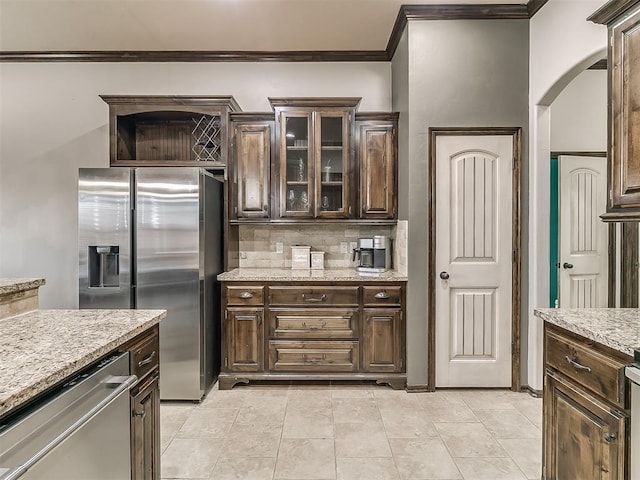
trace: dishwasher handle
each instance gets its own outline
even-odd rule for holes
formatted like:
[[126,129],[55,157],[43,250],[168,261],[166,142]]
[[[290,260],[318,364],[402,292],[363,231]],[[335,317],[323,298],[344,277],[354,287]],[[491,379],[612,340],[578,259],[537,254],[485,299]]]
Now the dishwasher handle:
[[120,377],[112,377],[107,383],[115,383],[116,380],[119,385],[106,397],[76,421],[67,428],[59,435],[51,441],[22,464],[11,471],[1,480],[14,480],[18,479],[22,476],[33,466],[50,452],[92,419],[102,410],[122,394],[128,390],[137,383],[138,379],[135,375]]
[[630,365],[625,368],[625,375],[629,380],[635,384],[640,385],[640,368]]

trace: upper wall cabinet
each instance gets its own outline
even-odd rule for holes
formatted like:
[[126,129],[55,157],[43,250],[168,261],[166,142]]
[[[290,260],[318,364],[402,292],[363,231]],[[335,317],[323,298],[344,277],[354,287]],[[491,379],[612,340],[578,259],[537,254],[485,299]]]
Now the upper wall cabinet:
[[230,113],[230,137],[231,159],[228,166],[229,180],[229,218],[232,223],[259,222],[282,222],[351,221],[355,223],[392,224],[397,220],[397,113],[355,113],[360,98],[270,98],[274,113]]
[[357,156],[360,167],[359,216],[364,219],[391,219],[396,218],[397,183],[397,135],[398,113],[358,113],[356,117],[356,130]]
[[109,106],[110,152],[110,166],[179,166],[224,167],[227,162],[228,113],[241,110],[233,97],[227,96],[100,96]]
[[606,221],[640,220],[640,2],[627,0],[614,0],[604,5],[588,19],[594,22],[607,25],[609,34],[608,67],[610,99],[609,106],[608,159],[608,192],[607,213],[601,217]]
[[278,174],[278,216],[282,218],[305,219],[319,218],[326,219],[345,219],[353,216],[352,188],[354,184],[353,118],[360,98],[269,98],[276,117],[277,157],[276,166]]
[[233,161],[229,163],[230,195],[232,210],[230,214],[230,219],[266,219],[271,217],[271,153],[274,136],[274,114],[232,113],[230,117],[231,133],[231,148]]

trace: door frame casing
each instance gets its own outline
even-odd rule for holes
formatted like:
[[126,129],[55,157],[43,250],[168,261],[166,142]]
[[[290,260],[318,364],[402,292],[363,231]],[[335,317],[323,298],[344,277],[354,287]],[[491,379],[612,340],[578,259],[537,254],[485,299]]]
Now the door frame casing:
[[436,222],[436,202],[435,193],[436,171],[436,141],[439,136],[511,136],[513,144],[512,197],[512,328],[511,356],[512,374],[511,391],[520,391],[521,387],[520,357],[521,353],[521,255],[521,183],[522,127],[429,127],[428,173],[429,194],[428,203],[428,225],[429,233],[427,294],[428,298],[427,327],[428,391],[435,391],[436,377],[436,321],[435,294]]

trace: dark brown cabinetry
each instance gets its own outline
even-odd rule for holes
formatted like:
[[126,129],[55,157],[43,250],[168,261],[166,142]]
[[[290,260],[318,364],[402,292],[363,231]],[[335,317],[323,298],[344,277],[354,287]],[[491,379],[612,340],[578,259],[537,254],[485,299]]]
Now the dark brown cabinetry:
[[367,219],[392,219],[397,217],[396,211],[397,173],[397,129],[398,113],[365,114],[356,114],[357,140],[357,157],[360,168],[359,209],[358,210],[360,218]]
[[132,480],[158,480],[160,476],[160,416],[159,381],[159,325],[156,326],[124,345],[122,349],[130,352],[130,371],[139,378],[138,384],[131,390],[131,446]]
[[[377,285],[362,285],[345,281],[337,285],[299,283],[236,284],[223,284],[225,314],[223,355],[224,365],[220,378],[220,389],[231,388],[235,383],[256,380],[374,380],[390,384],[395,388],[403,388],[406,383],[404,371],[405,341],[404,314],[404,281]],[[265,323],[261,324],[260,316],[264,312],[266,317]],[[243,301],[253,303],[243,306],[237,306]],[[244,327],[238,326],[241,321],[246,322]]]
[[353,172],[353,120],[360,98],[332,99],[305,99],[269,98],[276,115],[277,145],[277,169],[279,174],[278,191],[280,218],[311,218],[342,219],[351,217],[353,210],[352,188],[356,186],[352,182]]
[[274,114],[254,114],[236,113],[230,115],[232,136],[231,142],[233,162],[229,164],[229,178],[232,179],[230,196],[232,203],[231,219],[242,219],[269,218],[271,214],[271,155],[274,131]]
[[623,371],[624,367],[631,359],[598,344],[545,323],[545,376],[543,406],[543,479],[556,480],[585,478],[620,480],[628,479],[628,439],[629,411],[627,386]]
[[259,372],[264,370],[264,305],[264,287],[260,285],[223,285],[223,312],[224,316],[223,329],[223,370],[235,372]]
[[131,403],[132,425],[132,461],[133,479],[160,479],[160,416],[160,406],[158,376],[157,368],[155,373],[151,375],[139,386],[132,393]]
[[275,113],[231,113],[231,161],[228,166],[231,180],[229,218],[232,223],[253,222],[304,222],[322,220],[345,220],[371,222],[393,222],[397,217],[397,113],[355,113],[360,98],[270,98]]
[[609,40],[608,59],[609,91],[608,174],[608,192],[607,213],[603,215],[603,219],[612,221],[621,220],[640,220],[640,27],[640,5],[637,1],[615,0],[606,4],[588,19],[594,22],[608,25]]
[[197,166],[211,168],[225,166],[227,162],[227,153],[228,119],[229,113],[241,110],[233,97],[211,96],[100,96],[109,106],[110,158],[110,166]]

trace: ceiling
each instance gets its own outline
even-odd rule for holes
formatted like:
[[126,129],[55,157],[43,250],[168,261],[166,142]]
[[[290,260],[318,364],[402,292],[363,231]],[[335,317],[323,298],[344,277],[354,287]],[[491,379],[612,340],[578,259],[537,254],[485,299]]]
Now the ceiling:
[[[110,51],[133,50],[255,51],[382,50],[386,48],[400,6],[404,4],[443,4],[444,0],[0,0],[0,51]],[[483,4],[526,3],[526,0],[447,0],[449,4]]]

